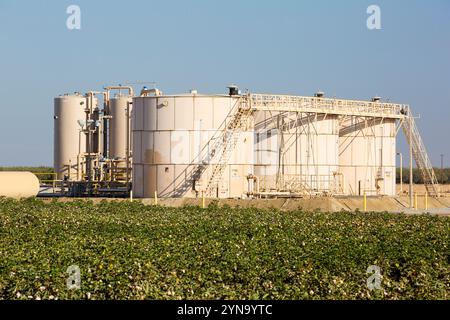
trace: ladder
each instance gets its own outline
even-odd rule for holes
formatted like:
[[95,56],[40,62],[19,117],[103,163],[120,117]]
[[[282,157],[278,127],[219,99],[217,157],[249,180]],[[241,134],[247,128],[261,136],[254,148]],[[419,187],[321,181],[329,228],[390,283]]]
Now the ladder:
[[405,135],[408,143],[412,148],[412,154],[415,161],[417,165],[421,172],[426,189],[429,195],[437,197],[439,196],[439,184],[430,160],[420,135],[418,128],[409,108],[408,116],[404,119],[402,128]]
[[213,163],[214,163],[211,174],[205,189],[205,195],[209,197],[216,197],[219,184],[223,175],[242,133],[247,128],[248,120],[252,113],[252,111],[249,105],[247,97],[242,97],[238,105],[235,113],[230,116],[230,120],[223,130],[221,136],[216,143],[216,149],[214,149]]

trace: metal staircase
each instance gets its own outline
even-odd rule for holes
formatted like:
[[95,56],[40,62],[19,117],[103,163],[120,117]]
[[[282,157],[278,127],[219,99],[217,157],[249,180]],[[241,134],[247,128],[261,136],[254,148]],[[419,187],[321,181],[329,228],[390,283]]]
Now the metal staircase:
[[405,135],[408,143],[412,148],[412,154],[417,166],[420,170],[424,181],[425,186],[427,191],[430,196],[439,196],[439,184],[430,160],[420,135],[418,128],[409,108],[408,115],[404,120],[402,128]]
[[205,195],[209,197],[216,197],[219,183],[228,164],[242,133],[245,129],[248,123],[248,120],[252,113],[252,111],[248,103],[247,97],[242,97],[238,105],[235,113],[231,115],[231,121],[229,121],[222,133],[222,135],[218,141],[218,145],[214,153],[214,163],[210,177],[209,177],[207,185],[205,189]]

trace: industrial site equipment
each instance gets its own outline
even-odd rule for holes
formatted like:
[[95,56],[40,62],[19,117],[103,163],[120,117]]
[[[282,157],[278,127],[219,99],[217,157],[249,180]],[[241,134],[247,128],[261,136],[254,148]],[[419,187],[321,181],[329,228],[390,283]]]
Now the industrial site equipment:
[[[192,89],[188,94],[166,95],[156,88],[143,88],[137,97],[132,88],[120,86],[106,87],[104,91],[62,96],[55,99],[55,169],[61,182],[62,193],[74,195],[127,195],[132,189],[134,197],[199,197],[203,196],[220,198],[334,196],[338,195],[395,196],[396,168],[395,162],[397,134],[402,127],[411,148],[411,153],[424,178],[429,196],[439,196],[438,183],[409,106],[404,104],[384,103],[379,96],[367,101],[360,101],[329,98],[322,92],[317,92],[313,97],[248,93],[242,94],[237,86],[231,85],[227,95],[203,95]],[[99,98],[103,100],[103,108],[99,108]],[[111,91],[118,91],[112,98]]]
[[[75,196],[104,194],[119,195],[126,195],[130,191],[131,171],[131,159],[130,116],[132,106],[133,88],[121,86],[106,87],[102,92],[89,91],[85,96],[78,93],[71,95],[66,95],[55,98],[54,125],[54,166],[62,194]],[[103,108],[99,107],[99,96],[103,102]],[[112,91],[118,91],[117,95],[111,97]]]
[[29,172],[0,172],[0,197],[5,197],[16,198],[18,199],[23,198],[36,197],[40,190],[40,186],[39,179],[33,173]]

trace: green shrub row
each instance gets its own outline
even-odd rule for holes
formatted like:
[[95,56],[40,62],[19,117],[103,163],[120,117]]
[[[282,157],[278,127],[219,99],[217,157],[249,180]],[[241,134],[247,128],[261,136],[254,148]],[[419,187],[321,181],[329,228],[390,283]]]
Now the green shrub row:
[[[450,299],[450,218],[429,215],[413,216],[355,212],[328,213],[296,211],[287,213],[275,210],[246,209],[211,206],[205,210],[197,207],[171,208],[144,205],[138,202],[102,202],[97,204],[87,201],[45,203],[40,200],[28,200],[20,201],[0,199],[0,299]],[[381,268],[381,289],[371,291],[367,285],[367,268],[373,264]],[[68,290],[67,285],[67,267],[77,265],[82,273],[80,290]]]

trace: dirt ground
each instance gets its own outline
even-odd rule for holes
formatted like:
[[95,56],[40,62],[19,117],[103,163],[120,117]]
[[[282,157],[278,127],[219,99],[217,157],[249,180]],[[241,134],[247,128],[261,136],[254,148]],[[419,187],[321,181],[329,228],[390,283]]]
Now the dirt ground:
[[[364,211],[364,201],[363,197],[340,197],[336,198],[326,197],[327,198],[295,199],[224,199],[217,200],[205,199],[205,207],[214,202],[214,203],[220,206],[225,206],[246,208],[251,207],[262,209],[270,209],[286,211],[299,210],[299,209],[311,211],[317,210],[325,212],[356,211]],[[415,214],[427,213],[446,216],[450,216],[450,197],[434,198],[419,196],[417,198],[417,203],[414,199],[413,207],[417,204],[417,208],[410,208],[409,200],[409,196],[403,196],[399,197],[366,197],[366,212],[385,212]],[[183,199],[158,199],[158,205],[170,207],[180,207],[188,205],[197,206],[203,206],[202,199]],[[116,199],[92,198],[91,200],[95,203],[105,200],[110,201],[131,201],[128,199]],[[136,199],[132,201],[140,201],[147,205],[155,205],[155,199]],[[73,201],[76,199],[70,198],[59,198],[58,201]],[[51,201],[49,198],[43,201]]]
[[[222,206],[239,207],[243,208],[252,207],[262,209],[275,209],[285,211],[289,211],[301,209],[311,211],[317,210],[329,212],[364,210],[364,201],[363,197],[325,197],[321,198],[270,199],[222,199],[218,200],[210,199],[205,199],[204,205],[207,206],[212,203]],[[450,185],[442,186],[440,198],[434,198],[426,196],[426,190],[424,185],[414,185],[414,192],[413,203],[410,205],[410,198],[407,192],[409,188],[408,184],[403,186],[404,193],[400,194],[400,185],[397,186],[398,193],[398,197],[367,197],[366,202],[366,211],[371,212],[386,212],[416,214],[427,213],[450,216]],[[197,206],[203,206],[202,199],[181,198],[158,199],[158,205],[170,207],[180,207],[188,205]],[[95,203],[105,200],[110,201],[131,201],[127,199],[94,198],[89,198]],[[140,201],[148,205],[155,205],[155,199],[134,199],[134,201]],[[73,198],[57,198],[58,201],[66,202],[76,200]],[[46,201],[52,201],[51,198],[42,198]]]
[[[440,185],[440,190],[441,196],[446,197],[450,197],[450,185]],[[421,185],[415,184],[414,183],[413,188],[414,193],[417,193],[423,195],[427,192],[426,191],[425,185]],[[409,191],[409,184],[403,184],[403,191],[402,195],[408,195]],[[401,188],[402,189],[400,184],[397,184],[396,189],[397,187],[397,192],[400,196],[401,192]]]

